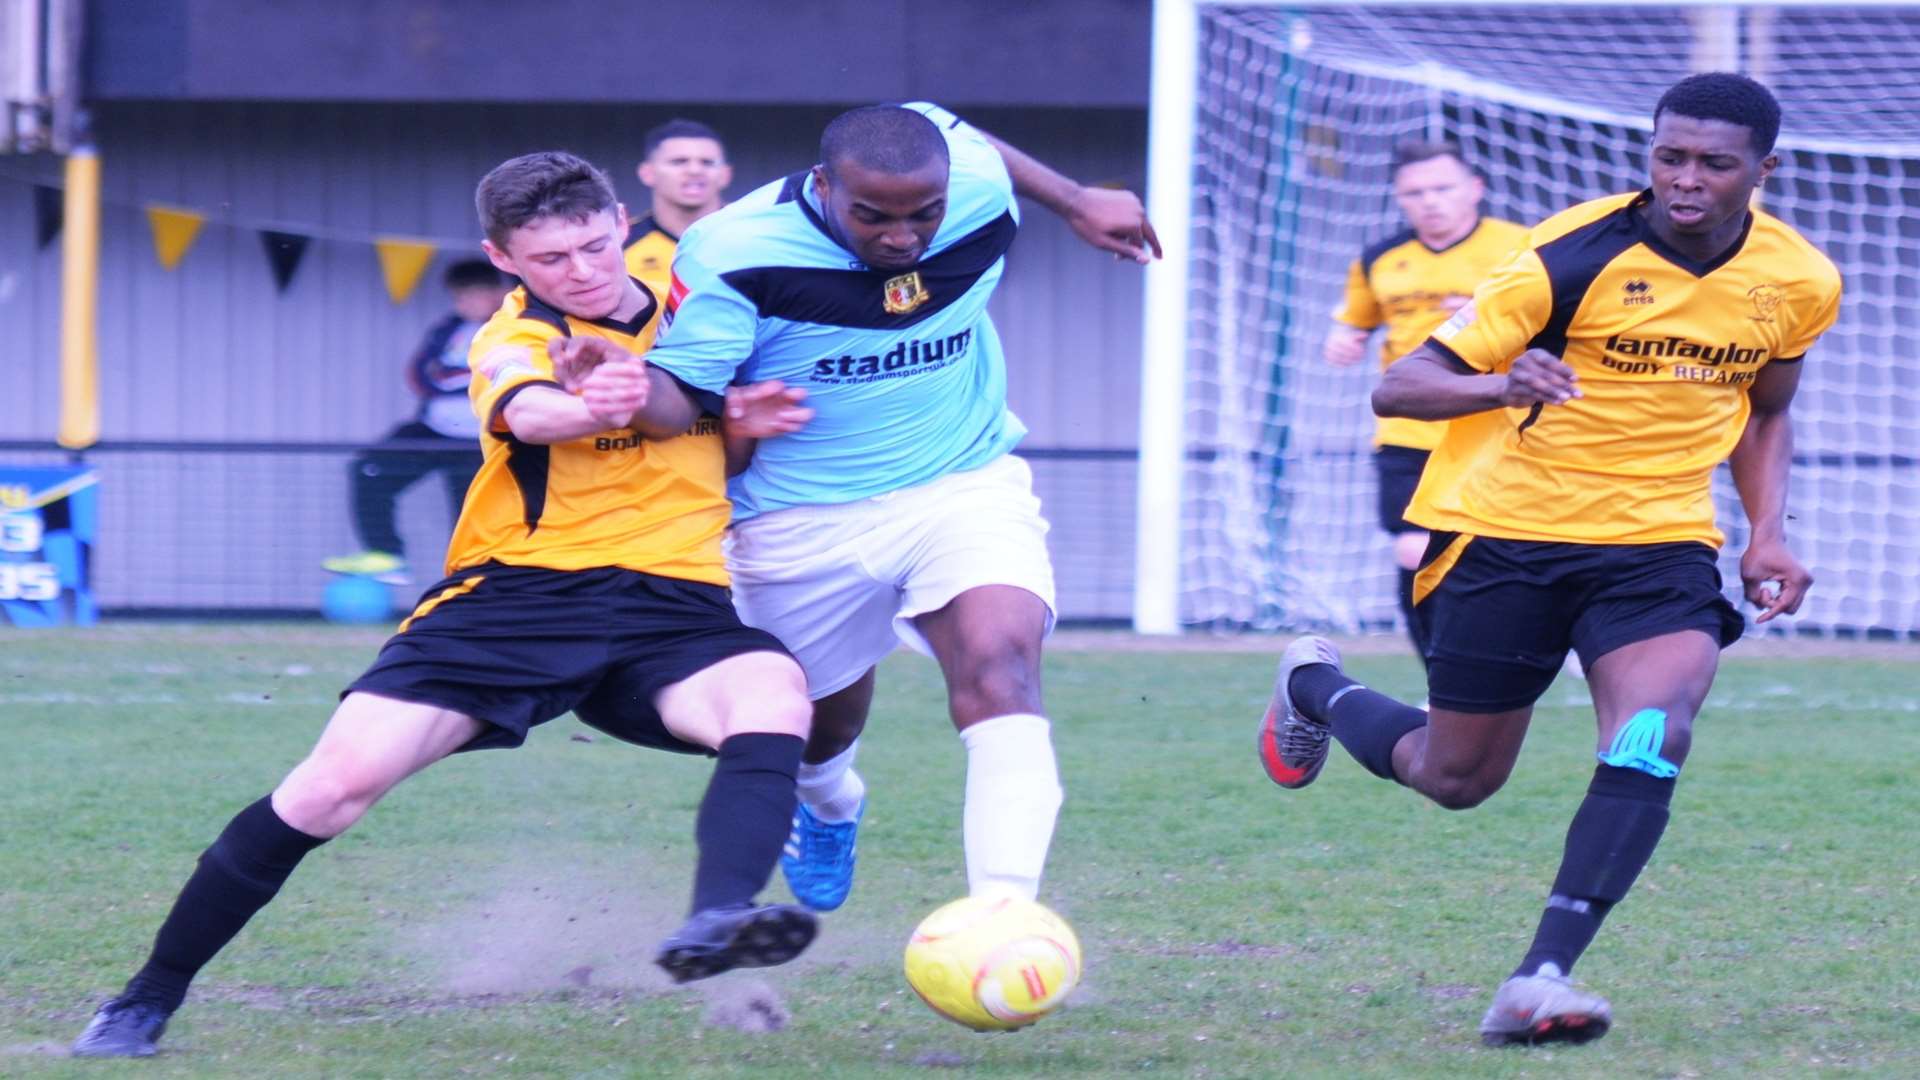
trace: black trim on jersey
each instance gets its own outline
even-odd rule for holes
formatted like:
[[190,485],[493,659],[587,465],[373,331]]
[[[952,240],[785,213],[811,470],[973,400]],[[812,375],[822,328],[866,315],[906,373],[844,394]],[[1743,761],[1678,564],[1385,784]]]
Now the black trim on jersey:
[[1641,227],[1628,205],[1534,248],[1549,278],[1552,307],[1546,324],[1528,343],[1527,347],[1544,349],[1559,357],[1564,355],[1570,323],[1597,276],[1618,256],[1641,241]]
[[1421,241],[1421,245],[1431,253],[1436,255],[1444,253],[1468,241],[1478,232],[1486,219],[1484,217],[1476,216],[1473,226],[1459,238],[1452,242],[1436,248]]
[[571,328],[566,317],[559,311],[541,301],[529,291],[526,295],[526,302],[519,317],[547,325],[559,331],[563,336],[571,337]]
[[630,223],[630,227],[622,246],[623,251],[630,248],[651,233],[658,232],[676,244],[679,242],[680,237],[663,228],[652,215],[648,214]]
[[[509,429],[504,419],[504,413],[509,403],[525,389],[535,386],[542,386],[564,391],[563,387],[556,381],[549,379],[534,379],[515,385],[503,392],[496,401],[486,421],[486,432],[504,441],[511,438]],[[499,430],[495,429],[495,424],[499,424]]]
[[1429,336],[1423,344],[1438,354],[1454,368],[1459,374],[1470,375],[1487,374],[1472,367],[1456,352],[1446,345],[1435,338]]
[[660,305],[651,288],[637,278],[629,276],[629,280],[640,290],[645,302],[633,318],[624,322],[608,317],[591,320],[591,324],[605,329],[609,329],[633,337],[643,330]]
[[808,169],[788,175],[785,179],[782,188],[775,200],[776,205],[800,199],[805,181],[812,173],[812,169]]
[[[909,328],[935,315],[963,297],[979,279],[1005,255],[1018,230],[1010,210],[957,241],[941,253],[902,270],[771,267],[748,268],[721,274],[721,279],[755,304],[759,317],[849,328],[887,330]],[[885,311],[884,287],[888,281],[908,273],[917,273],[929,299],[911,312],[895,315]],[[798,202],[824,230],[824,225],[803,198]]]
[[1684,254],[1659,237],[1645,217],[1633,211],[1650,208],[1652,201],[1651,191],[1646,189],[1632,199],[1625,209],[1629,212],[1640,235],[1641,241],[1662,258],[1696,277],[1704,277],[1733,259],[1742,250],[1754,224],[1754,214],[1748,211],[1739,236],[1724,250],[1711,260],[1701,261]]
[[1439,247],[1434,247],[1419,239],[1417,232],[1411,228],[1403,230],[1364,249],[1360,258],[1364,274],[1369,277],[1375,264],[1393,250],[1411,242],[1417,242],[1430,254],[1439,255],[1458,247],[1474,237],[1488,219],[1482,216],[1477,216],[1472,227],[1456,240]]
[[841,246],[841,241],[832,231],[819,213],[804,196],[805,184],[813,172],[809,169],[788,176],[776,200],[776,205],[791,202],[796,203],[810,223],[814,225],[818,231],[836,246]]
[[1389,252],[1409,242],[1417,239],[1417,233],[1410,228],[1404,230],[1365,248],[1362,253],[1360,259],[1364,276],[1370,277],[1374,265]]
[[521,493],[523,505],[523,519],[530,537],[537,529],[545,507],[550,460],[550,449],[548,445],[527,443],[520,440],[509,432],[500,436],[507,445],[507,467]]
[[645,302],[633,318],[623,322],[607,316],[590,320],[568,315],[537,297],[530,290],[526,294],[526,303],[521,317],[535,320],[554,327],[564,336],[571,337],[570,319],[631,336],[637,335],[646,325],[658,307],[658,301],[651,289],[637,278],[629,277],[643,295]]

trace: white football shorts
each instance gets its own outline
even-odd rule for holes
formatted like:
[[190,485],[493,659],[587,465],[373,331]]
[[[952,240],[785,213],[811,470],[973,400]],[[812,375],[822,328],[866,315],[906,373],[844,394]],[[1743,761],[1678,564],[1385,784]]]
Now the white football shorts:
[[1032,488],[1031,468],[1019,457],[1004,455],[978,469],[950,474],[926,484],[846,504],[790,508],[760,515],[734,525],[728,534],[727,555],[735,605],[744,623],[771,632],[794,654],[808,676],[810,696],[817,700],[849,686],[902,642],[929,656],[932,651],[911,620],[941,608],[965,591],[985,585],[1011,585],[1035,594],[1048,606],[1047,633],[1055,623],[1055,582],[1045,542],[1048,526]]

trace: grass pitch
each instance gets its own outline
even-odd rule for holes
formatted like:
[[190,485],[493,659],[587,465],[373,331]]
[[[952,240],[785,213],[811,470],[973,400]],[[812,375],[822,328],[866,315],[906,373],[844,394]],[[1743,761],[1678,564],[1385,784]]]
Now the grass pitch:
[[[1547,693],[1513,782],[1485,807],[1455,815],[1366,775],[1340,752],[1313,789],[1285,793],[1266,782],[1251,749],[1278,642],[1227,643],[1218,651],[1144,652],[1118,637],[1049,655],[1047,691],[1068,795],[1042,896],[1074,923],[1087,952],[1087,979],[1065,1010],[1024,1033],[976,1035],[937,1019],[905,989],[899,951],[919,916],[964,892],[958,829],[964,757],[946,722],[937,669],[917,656],[889,660],[861,761],[871,798],[854,896],[799,963],[674,989],[647,964],[655,940],[679,922],[690,881],[692,820],[708,764],[617,744],[567,719],[540,729],[525,749],[460,756],[408,781],[354,830],[310,857],[280,896],[203,974],[152,1061],[114,1065],[60,1057],[92,1011],[137,965],[194,859],[234,811],[271,788],[313,741],[338,689],[372,659],[380,635],[321,626],[129,626],[0,636],[0,1075],[207,1077],[1050,1076],[1641,1077],[1920,1076],[1920,932],[1916,931],[1920,649],[1810,658],[1729,654],[1698,729],[1665,843],[1577,972],[1615,1003],[1616,1029],[1598,1044],[1544,1051],[1482,1049],[1475,1028],[1491,991],[1524,949],[1592,766],[1593,725],[1582,685],[1563,681]],[[1354,657],[1355,675],[1417,698],[1418,667],[1400,654]]]

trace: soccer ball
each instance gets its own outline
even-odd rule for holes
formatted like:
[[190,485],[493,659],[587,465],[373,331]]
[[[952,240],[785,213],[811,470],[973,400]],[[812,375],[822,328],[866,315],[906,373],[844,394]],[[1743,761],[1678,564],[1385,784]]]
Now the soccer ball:
[[925,918],[915,930],[905,951],[905,972],[909,985],[935,1012],[974,1030],[1010,1030],[1030,1025],[1055,1009],[1077,984],[1081,971],[1081,949],[1074,932],[1061,917],[1039,903],[1012,896],[968,897],[940,907]]

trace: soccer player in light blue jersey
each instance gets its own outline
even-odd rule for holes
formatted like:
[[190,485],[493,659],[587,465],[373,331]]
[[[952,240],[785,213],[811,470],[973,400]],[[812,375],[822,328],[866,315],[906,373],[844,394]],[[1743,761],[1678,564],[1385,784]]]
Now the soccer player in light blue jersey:
[[[1040,645],[1054,623],[1054,585],[1040,509],[1026,462],[1010,454],[1026,430],[1007,407],[1004,357],[987,306],[1018,227],[1020,194],[1059,214],[1091,245],[1141,264],[1160,254],[1159,243],[1136,195],[1083,187],[930,103],[859,108],[834,119],[823,132],[819,165],[760,189],[689,228],[675,256],[666,329],[646,361],[696,389],[728,393],[734,518],[729,557],[736,604],[746,622],[779,636],[805,668],[817,715],[799,782],[801,802],[783,866],[798,899],[819,911],[837,908],[847,896],[865,787],[851,766],[875,690],[874,665],[902,641],[937,658],[946,677],[951,717],[969,754],[962,828],[970,890],[1035,897],[1062,794],[1040,691]],[[732,413],[736,402],[784,397],[784,423],[747,428]],[[639,365],[604,365],[582,381],[589,396],[617,394]]]

